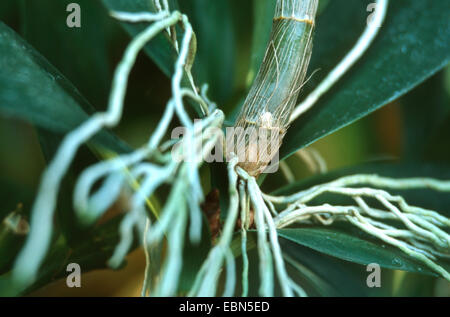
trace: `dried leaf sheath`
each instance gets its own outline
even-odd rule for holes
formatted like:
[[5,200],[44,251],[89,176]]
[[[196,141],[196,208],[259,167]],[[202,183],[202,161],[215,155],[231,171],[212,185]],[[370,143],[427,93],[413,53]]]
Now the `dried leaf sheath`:
[[274,17],[271,35],[262,64],[237,119],[232,140],[234,144],[228,143],[227,153],[234,152],[239,155],[240,166],[253,176],[259,175],[267,166],[277,151],[288,126],[290,116],[293,110],[302,84],[305,78],[312,50],[312,38],[314,27],[314,22],[318,4],[318,0],[278,0]]

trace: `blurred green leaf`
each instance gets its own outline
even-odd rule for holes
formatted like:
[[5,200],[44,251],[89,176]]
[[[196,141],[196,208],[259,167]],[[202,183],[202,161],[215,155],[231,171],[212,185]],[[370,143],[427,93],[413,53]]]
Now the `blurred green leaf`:
[[[404,94],[448,64],[450,59],[450,21],[448,17],[450,1],[433,2],[432,7],[427,1],[399,0],[390,2],[385,23],[376,39],[365,55],[333,89],[326,95],[307,113],[295,121],[288,131],[280,152],[281,157],[286,157],[319,139],[355,121]],[[366,6],[370,1],[331,1],[317,22],[317,35],[314,42],[313,57],[310,67],[310,71],[319,67],[323,69],[323,77],[328,71],[328,67],[321,67],[327,62],[342,58],[340,47],[347,47],[348,39],[357,42],[354,33],[361,33],[366,24],[367,13]],[[334,55],[334,58],[326,59],[327,55]]]
[[[6,7],[15,8],[16,14],[20,14],[20,19],[16,23],[10,22],[9,25],[20,33],[22,37],[42,55],[79,89],[82,95],[98,109],[104,109],[109,97],[109,90],[112,74],[109,63],[109,54],[108,50],[115,35],[113,25],[101,3],[97,1],[81,0],[77,2],[81,6],[82,28],[69,28],[66,23],[66,19],[69,14],[66,10],[67,6],[74,1],[66,0],[57,1],[45,0],[38,1],[28,0],[20,1],[5,1],[15,3],[16,5],[10,4]],[[56,135],[44,129],[37,128],[38,135],[45,158],[48,162],[54,155],[62,139],[62,135]],[[5,19],[13,12],[5,13]],[[93,112],[93,108],[88,108],[89,112]]]
[[[37,126],[58,134],[64,134],[78,126],[88,118],[88,114],[93,108],[79,93],[73,85],[65,79],[62,75],[28,44],[6,25],[0,22],[0,113],[5,116],[17,117],[33,123]],[[108,131],[104,130],[93,138],[93,143],[117,152],[129,152],[129,147]]]
[[73,83],[85,98],[97,109],[103,109],[107,104],[112,73],[109,63],[110,49],[114,34],[112,32],[114,24],[99,1],[83,0],[77,1],[81,9],[81,28],[69,28],[65,22],[69,13],[66,11],[67,5],[74,2],[70,0],[42,0],[38,1],[24,0],[22,5],[23,11],[21,22],[21,33],[22,37]]

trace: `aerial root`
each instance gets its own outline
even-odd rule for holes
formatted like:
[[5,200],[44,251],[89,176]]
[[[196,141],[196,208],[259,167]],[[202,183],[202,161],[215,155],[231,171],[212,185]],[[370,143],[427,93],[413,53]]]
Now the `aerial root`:
[[[408,204],[403,197],[391,194],[386,190],[390,189],[401,190],[423,188],[444,192],[450,192],[450,182],[427,178],[394,179],[375,175],[366,175],[362,174],[343,177],[329,183],[321,184],[300,192],[287,196],[274,196],[262,194],[265,204],[282,207],[277,213],[274,221],[277,228],[283,228],[292,224],[317,223],[324,225],[330,225],[336,221],[347,221],[370,235],[398,248],[410,256],[421,262],[446,279],[450,281],[450,274],[438,264],[437,259],[449,259],[450,237],[447,232],[450,227],[450,223],[448,218],[434,211]],[[331,193],[350,198],[354,201],[355,205],[341,206],[336,206],[328,204],[317,205],[313,204],[314,199],[326,193]],[[378,207],[373,207],[367,200],[378,202]],[[393,226],[392,221],[398,223]]]

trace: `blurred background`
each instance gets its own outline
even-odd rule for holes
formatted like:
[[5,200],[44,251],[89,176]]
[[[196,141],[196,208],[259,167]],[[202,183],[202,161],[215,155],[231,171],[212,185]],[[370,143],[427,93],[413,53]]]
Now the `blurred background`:
[[[109,17],[101,1],[82,0],[76,1],[82,8],[82,29],[70,29],[65,26],[67,4],[74,1],[57,0],[1,0],[0,5],[0,19],[23,37],[55,66],[65,77],[69,79],[97,110],[105,109],[113,71],[130,39],[123,29]],[[442,144],[450,148],[446,134],[435,127],[450,119],[450,69],[448,66],[405,95],[368,116],[311,145],[324,159],[329,170],[384,159],[418,159],[418,147],[425,147],[430,139],[440,136]],[[29,212],[46,159],[36,129],[31,125],[23,121],[0,116],[0,216],[4,217],[8,213],[16,209],[20,202],[25,216]],[[162,113],[170,94],[170,81],[145,54],[141,54],[131,75],[123,121],[115,132],[132,146],[137,146],[145,142]],[[129,255],[127,265],[119,271],[103,270],[93,271],[82,275],[82,288],[66,288],[64,278],[30,294],[38,296],[138,296],[144,275],[145,259],[142,251],[139,247]],[[247,75],[252,37],[252,1],[229,0],[238,10],[233,11],[233,26],[239,30],[231,40],[236,43],[233,51],[223,53],[235,61],[232,84],[219,90],[212,97],[227,113],[242,98],[247,88]],[[416,295],[424,294],[450,296],[450,290],[447,283],[431,278],[398,271],[396,278],[397,295],[402,295],[400,286],[407,273],[418,279],[423,279],[423,288],[414,291]],[[301,179],[311,175],[304,161],[296,155],[286,159],[296,178]],[[264,188],[268,191],[286,183],[282,174],[272,175]],[[93,156],[83,152],[77,157],[75,173],[93,161]],[[185,7],[192,6],[195,0],[185,1]],[[435,160],[445,160],[441,154]],[[201,50],[198,54],[208,54]],[[234,92],[229,95],[226,90]],[[198,32],[208,32],[203,29]]]

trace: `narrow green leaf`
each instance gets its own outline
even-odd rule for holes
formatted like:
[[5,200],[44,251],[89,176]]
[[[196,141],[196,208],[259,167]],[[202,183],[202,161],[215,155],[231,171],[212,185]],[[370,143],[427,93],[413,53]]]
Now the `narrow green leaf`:
[[290,229],[278,229],[278,235],[289,240],[308,247],[323,253],[348,261],[364,265],[372,263],[377,263],[381,267],[390,269],[431,274],[434,275],[426,266],[417,262],[390,246],[382,245],[366,240],[360,238],[338,230],[327,228],[294,228]]
[[[367,272],[363,266],[336,258],[317,251],[287,239],[281,238],[279,240],[286,262],[291,264],[292,260],[301,268],[289,276],[293,278],[305,276],[305,270],[309,271],[310,278],[306,277],[306,282],[299,281],[300,285],[305,286],[311,285],[312,289],[307,291],[308,295],[313,296],[317,295],[322,296],[370,296],[378,294],[380,290],[369,289],[366,284]],[[383,276],[382,291],[389,287],[388,272],[382,272]]]
[[21,36],[73,83],[85,98],[98,109],[103,109],[108,101],[112,70],[109,64],[109,51],[113,38],[114,24],[99,1],[81,0],[75,2],[80,5],[81,28],[71,28],[67,26],[67,18],[70,13],[66,11],[67,6],[75,1],[69,0],[42,0],[38,1],[23,0],[23,12],[21,19]]
[[[365,55],[336,86],[326,95],[307,113],[295,121],[289,129],[283,145],[280,150],[281,157],[285,157],[323,137],[355,121],[404,94],[448,64],[450,60],[450,21],[448,17],[450,1],[435,1],[432,6],[428,1],[398,0],[390,2],[386,21],[377,38]],[[365,26],[368,13],[366,9],[369,1],[331,1],[318,20],[310,71],[320,67],[324,77],[330,69],[322,66],[331,60],[336,66],[336,59],[342,59],[341,48],[347,47],[350,42],[356,43],[355,32],[361,33]],[[301,95],[306,96],[306,91]]]

